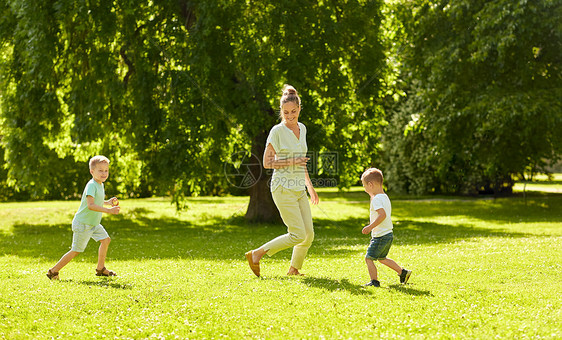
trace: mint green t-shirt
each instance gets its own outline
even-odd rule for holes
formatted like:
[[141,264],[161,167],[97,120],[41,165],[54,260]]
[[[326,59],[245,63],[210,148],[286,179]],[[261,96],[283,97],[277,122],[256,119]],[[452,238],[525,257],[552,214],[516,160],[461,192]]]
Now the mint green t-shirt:
[[[307,153],[306,132],[307,131],[305,125],[299,122],[298,124],[300,131],[300,138],[297,137],[285,124],[281,123],[274,126],[271,130],[267,139],[266,146],[271,144],[275,151],[276,155],[276,159],[284,159],[300,157],[305,157]],[[278,169],[274,169],[270,187],[272,192],[279,186],[288,189],[301,191],[305,190],[306,180],[305,172],[307,171],[306,167],[294,165]]]
[[92,196],[96,205],[103,206],[105,196],[104,187],[103,183],[97,183],[93,178],[87,183],[82,195],[80,207],[74,217],[74,221],[81,223],[90,225],[95,226],[100,224],[102,217],[102,213],[90,210],[87,204],[87,196]]

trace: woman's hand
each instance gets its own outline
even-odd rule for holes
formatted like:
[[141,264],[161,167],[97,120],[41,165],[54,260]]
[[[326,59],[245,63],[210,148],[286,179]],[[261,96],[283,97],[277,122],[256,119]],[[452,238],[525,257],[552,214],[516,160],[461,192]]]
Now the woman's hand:
[[298,157],[293,159],[293,164],[297,166],[305,166],[305,168],[309,159],[308,157]]
[[267,169],[278,169],[294,165],[306,167],[306,165],[309,159],[308,157],[301,157],[281,159],[276,159],[276,153],[272,145],[268,144],[264,153],[263,158],[263,167]]
[[311,199],[311,203],[314,205],[317,205],[319,202],[319,197],[317,193],[313,187],[308,187],[308,191]]

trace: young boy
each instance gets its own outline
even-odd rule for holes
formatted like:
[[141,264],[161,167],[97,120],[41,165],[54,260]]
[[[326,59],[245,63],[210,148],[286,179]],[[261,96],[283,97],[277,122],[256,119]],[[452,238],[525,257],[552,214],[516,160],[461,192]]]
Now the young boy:
[[397,272],[400,278],[400,283],[404,284],[408,281],[412,271],[402,268],[394,261],[386,257],[392,244],[393,236],[393,225],[391,219],[391,203],[388,197],[383,190],[383,175],[381,170],[374,168],[369,168],[362,174],[361,179],[364,189],[371,197],[370,206],[370,224],[362,229],[362,233],[367,234],[371,233],[371,241],[366,254],[365,258],[371,281],[364,286],[380,287],[380,282],[378,281],[377,270],[374,261],[378,261]]
[[[109,244],[111,240],[104,227],[100,224],[103,213],[118,214],[120,210],[118,199],[114,197],[104,202],[105,193],[103,183],[107,180],[109,173],[109,165],[110,161],[104,156],[95,156],[90,159],[89,164],[90,173],[94,176],[87,184],[84,190],[81,200],[81,204],[72,222],[73,238],[72,247],[70,251],[63,255],[56,265],[48,270],[47,277],[52,280],[59,279],[59,271],[80,253],[84,251],[88,243],[90,238],[100,242],[96,272],[96,276],[115,276],[116,273],[105,268],[105,260]],[[104,205],[111,205],[111,208],[105,208]]]

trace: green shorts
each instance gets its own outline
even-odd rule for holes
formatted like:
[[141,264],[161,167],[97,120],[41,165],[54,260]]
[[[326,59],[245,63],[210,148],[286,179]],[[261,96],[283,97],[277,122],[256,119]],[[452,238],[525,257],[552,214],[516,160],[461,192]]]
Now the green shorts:
[[94,226],[73,221],[72,226],[73,234],[72,251],[80,252],[84,251],[90,239],[91,238],[95,240],[96,242],[110,237],[101,224]]

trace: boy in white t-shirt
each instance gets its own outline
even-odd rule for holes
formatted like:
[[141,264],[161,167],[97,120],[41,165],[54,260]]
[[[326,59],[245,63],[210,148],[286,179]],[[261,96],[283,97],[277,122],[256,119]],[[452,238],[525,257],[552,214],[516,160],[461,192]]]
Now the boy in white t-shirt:
[[374,261],[378,261],[397,272],[400,278],[400,283],[404,284],[408,281],[412,271],[402,268],[393,260],[386,257],[390,249],[393,238],[393,226],[391,218],[391,203],[383,188],[383,175],[381,170],[374,168],[369,168],[362,174],[361,179],[365,191],[371,196],[370,207],[370,224],[362,229],[362,234],[367,234],[371,233],[371,241],[366,254],[365,258],[371,281],[364,286],[371,286],[380,287],[380,282],[378,281],[377,270]]

